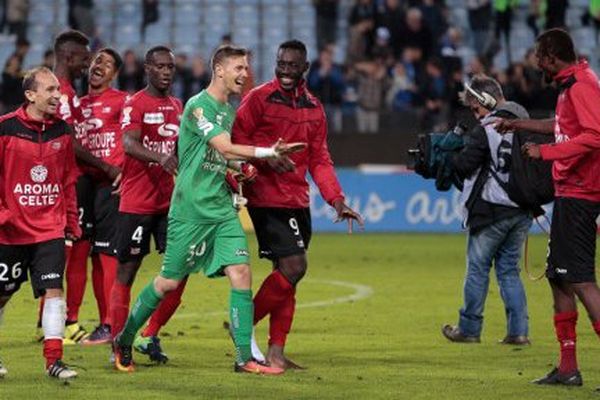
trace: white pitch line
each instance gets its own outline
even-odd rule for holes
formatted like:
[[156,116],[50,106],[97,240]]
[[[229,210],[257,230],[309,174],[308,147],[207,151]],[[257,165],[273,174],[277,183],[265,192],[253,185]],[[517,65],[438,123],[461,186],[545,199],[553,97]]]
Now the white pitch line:
[[[356,291],[353,294],[332,299],[299,304],[296,308],[314,308],[327,307],[333,305],[358,301],[370,297],[374,292],[370,286],[343,281],[331,280],[307,280],[306,283],[319,283],[353,289]],[[174,313],[173,318],[179,319],[179,318],[183,319],[197,317],[215,316],[226,315],[228,311],[211,311],[213,312],[195,313]]]

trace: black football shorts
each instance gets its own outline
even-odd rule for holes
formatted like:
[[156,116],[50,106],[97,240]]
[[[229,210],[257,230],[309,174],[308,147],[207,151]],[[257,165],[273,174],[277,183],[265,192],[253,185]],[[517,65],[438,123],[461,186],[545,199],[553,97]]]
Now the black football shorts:
[[22,283],[27,281],[29,273],[35,298],[45,295],[46,289],[62,289],[65,264],[65,238],[60,238],[34,244],[20,245],[0,245],[0,297],[9,296],[18,291]]
[[283,257],[305,253],[308,248],[312,234],[311,217],[309,208],[290,209],[288,208],[272,208],[250,207],[248,209],[256,234],[259,246],[259,256],[262,258],[267,258],[271,260],[276,260]]
[[166,246],[167,224],[167,214],[146,215],[126,213],[120,212],[118,225],[119,237],[117,247],[117,256],[120,262],[141,261],[150,251],[150,242],[153,235],[156,247],[159,253],[164,253]]
[[555,199],[552,217],[546,275],[549,279],[571,283],[595,282],[595,260],[597,225],[596,220],[600,212],[600,203],[581,199],[561,197]]
[[97,253],[104,253],[112,256],[116,256],[119,231],[119,196],[111,193],[115,189],[109,185],[107,186],[97,186],[95,191],[94,208],[95,229],[92,244],[92,252]]

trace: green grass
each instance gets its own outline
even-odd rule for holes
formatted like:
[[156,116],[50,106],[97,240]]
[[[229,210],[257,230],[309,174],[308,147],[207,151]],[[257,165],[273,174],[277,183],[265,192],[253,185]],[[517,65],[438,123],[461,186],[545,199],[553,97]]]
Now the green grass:
[[[183,304],[176,316],[163,331],[163,344],[172,361],[163,367],[150,366],[142,356],[137,356],[138,370],[132,375],[114,372],[108,362],[109,350],[107,346],[89,348],[69,347],[65,353],[65,360],[81,367],[81,377],[67,386],[43,376],[41,346],[32,342],[37,307],[27,284],[8,305],[0,334],[0,353],[10,373],[0,383],[0,399],[182,399],[186,398],[305,399],[534,399],[597,398],[592,389],[600,385],[600,343],[581,309],[578,350],[586,386],[574,389],[537,387],[527,382],[549,371],[557,355],[557,345],[553,331],[550,293],[546,281],[532,282],[525,278],[530,310],[531,347],[521,348],[502,346],[495,343],[505,335],[505,317],[494,278],[490,285],[482,343],[478,345],[449,344],[440,334],[441,324],[456,322],[462,296],[465,239],[463,235],[320,235],[314,237],[309,256],[309,273],[298,289],[298,305],[352,295],[354,289],[325,282],[340,281],[369,286],[374,292],[366,299],[326,306],[299,309],[288,342],[288,356],[309,369],[274,378],[232,374],[232,345],[221,325],[226,315],[228,293],[226,280],[210,280],[195,275],[188,285]],[[545,250],[545,238],[533,237],[530,246],[530,259],[536,272],[541,271]],[[140,271],[134,291],[134,296],[157,270],[159,264],[157,256],[151,256]],[[96,310],[90,287],[82,311],[82,320],[89,330],[95,323]],[[254,258],[255,289],[269,270],[269,264]],[[264,322],[259,325],[258,336],[265,345],[267,327]]]

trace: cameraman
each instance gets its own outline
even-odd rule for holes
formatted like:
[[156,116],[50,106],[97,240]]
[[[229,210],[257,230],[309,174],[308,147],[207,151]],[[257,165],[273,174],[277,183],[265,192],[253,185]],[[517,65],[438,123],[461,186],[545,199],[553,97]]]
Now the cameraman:
[[521,105],[505,100],[499,83],[490,77],[477,75],[461,95],[462,102],[473,112],[479,123],[465,139],[465,148],[454,156],[451,163],[454,171],[464,182],[462,199],[466,215],[465,225],[469,228],[467,250],[467,268],[464,287],[464,304],[460,311],[458,326],[445,325],[442,329],[443,335],[452,342],[479,343],[482,327],[484,305],[488,290],[490,270],[494,262],[500,292],[506,311],[508,332],[501,344],[525,345],[530,343],[528,337],[528,317],[526,297],[523,285],[520,279],[518,265],[522,247],[532,223],[532,214],[520,208],[511,200],[498,181],[507,182],[511,160],[512,134],[500,135],[490,123],[495,117],[510,118],[528,118],[528,113]]

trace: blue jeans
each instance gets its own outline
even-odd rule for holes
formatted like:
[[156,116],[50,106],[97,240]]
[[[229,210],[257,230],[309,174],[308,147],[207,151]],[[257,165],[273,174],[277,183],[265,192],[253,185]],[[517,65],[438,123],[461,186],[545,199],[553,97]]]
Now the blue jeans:
[[467,260],[467,268],[464,286],[464,304],[460,311],[459,328],[462,333],[467,336],[480,336],[482,330],[484,305],[488,291],[490,269],[494,261],[496,274],[501,296],[504,303],[507,319],[507,334],[511,336],[528,335],[528,317],[526,296],[522,282],[519,275],[520,270],[518,265],[522,248],[532,222],[532,218],[524,213],[510,218],[496,222],[483,228],[474,234],[469,233],[468,237]]

